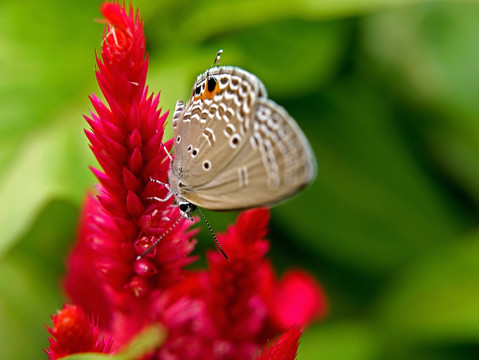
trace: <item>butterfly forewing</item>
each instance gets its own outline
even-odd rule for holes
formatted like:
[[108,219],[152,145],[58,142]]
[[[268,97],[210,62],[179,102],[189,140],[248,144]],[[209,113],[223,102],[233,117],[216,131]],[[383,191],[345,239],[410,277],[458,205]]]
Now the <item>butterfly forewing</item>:
[[[255,76],[239,68],[219,67],[210,70],[208,75],[200,75],[193,89],[192,99],[184,106],[180,101],[177,107],[173,120],[175,139],[175,156],[170,173],[170,183],[180,197],[196,205],[213,210],[226,210],[239,209],[271,204],[282,200],[310,182],[315,177],[316,167],[314,157],[308,141],[299,127],[283,108],[267,98],[265,87]],[[209,77],[214,78],[218,86],[213,95],[207,91]]]
[[[245,143],[251,131],[254,114],[254,108],[257,98],[265,93],[264,85],[253,75],[235,67],[222,67],[210,69],[208,75],[204,74],[199,76],[193,88],[192,96],[187,104],[176,109],[173,123],[175,140],[174,147],[175,159],[172,170],[181,177],[182,183],[190,187],[196,187],[206,184],[213,178],[219,175],[224,167],[236,157],[238,152]],[[197,88],[201,91],[207,90],[209,78],[215,80],[216,86],[214,93],[209,93],[205,96],[196,97]]]

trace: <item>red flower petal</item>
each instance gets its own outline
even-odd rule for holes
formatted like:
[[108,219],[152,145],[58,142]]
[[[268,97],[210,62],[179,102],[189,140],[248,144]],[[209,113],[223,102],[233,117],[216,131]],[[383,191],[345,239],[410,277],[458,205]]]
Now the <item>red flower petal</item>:
[[280,282],[275,285],[268,296],[271,310],[271,316],[273,320],[279,328],[286,329],[295,324],[299,324],[305,326],[312,321],[325,316],[327,312],[328,308],[326,297],[322,289],[316,280],[310,275],[304,271],[300,270],[291,270],[284,275]]
[[301,330],[299,326],[292,326],[288,331],[283,334],[275,341],[267,345],[263,350],[262,354],[255,359],[257,360],[292,360],[296,359],[297,351],[299,343],[299,339],[301,334]]
[[99,332],[96,325],[86,314],[80,307],[72,305],[64,305],[63,309],[59,311],[56,315],[52,316],[53,327],[47,329],[52,336],[49,340],[50,344],[49,348],[45,350],[50,360],[58,359],[67,355],[82,352],[88,352],[107,353],[111,350],[109,340],[105,342],[99,336]]

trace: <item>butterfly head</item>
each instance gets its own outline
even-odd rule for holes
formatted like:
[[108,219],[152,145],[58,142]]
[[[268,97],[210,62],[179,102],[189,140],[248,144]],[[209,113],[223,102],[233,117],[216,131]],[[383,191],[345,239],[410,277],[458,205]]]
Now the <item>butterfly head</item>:
[[181,215],[185,218],[189,220],[193,220],[192,219],[191,213],[195,211],[197,207],[193,204],[187,201],[180,201],[178,204]]

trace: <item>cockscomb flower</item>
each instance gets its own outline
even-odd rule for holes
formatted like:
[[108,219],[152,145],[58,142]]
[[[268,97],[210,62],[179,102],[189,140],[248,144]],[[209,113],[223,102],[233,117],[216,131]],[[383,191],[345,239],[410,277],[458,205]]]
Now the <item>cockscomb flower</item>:
[[[209,252],[207,258],[209,266],[207,270],[191,271],[184,268],[195,259],[191,254],[196,242],[192,238],[196,230],[188,229],[192,223],[182,218],[177,207],[170,200],[165,202],[155,201],[152,197],[165,198],[168,190],[153,179],[166,183],[170,160],[165,151],[173,146],[171,140],[162,144],[165,121],[168,113],[158,109],[159,98],[149,94],[145,82],[148,65],[142,23],[137,13],[118,4],[106,3],[101,8],[107,24],[97,64],[97,79],[106,102],[93,95],[91,101],[95,111],[86,119],[92,130],[85,132],[102,170],[92,169],[99,181],[96,192],[87,194],[81,215],[77,241],[67,262],[67,274],[64,284],[68,297],[81,316],[70,316],[70,328],[84,331],[71,332],[71,337],[59,336],[65,327],[54,316],[48,353],[51,358],[82,351],[115,353],[147,326],[158,323],[168,334],[155,351],[144,355],[141,359],[254,359],[269,341],[282,333],[287,332],[263,352],[269,359],[280,346],[279,353],[290,354],[283,359],[294,359],[301,327],[325,315],[327,308],[324,294],[315,280],[305,272],[297,270],[287,272],[280,281],[275,276],[272,265],[265,257],[270,244],[265,238],[270,215],[268,209],[255,209],[241,213],[236,224],[217,236],[230,257],[229,263],[219,252]],[[161,236],[161,242],[143,258],[138,258]],[[84,332],[91,329],[91,340],[85,341]],[[76,344],[90,344],[78,350]],[[68,314],[69,305],[59,313]]]
[[[157,289],[166,288],[182,279],[183,267],[195,259],[189,256],[196,243],[190,239],[194,232],[188,231],[191,221],[181,220],[179,211],[172,201],[160,202],[148,198],[152,196],[166,196],[166,190],[159,184],[152,182],[151,178],[166,181],[170,161],[162,145],[165,120],[168,114],[158,109],[159,96],[149,95],[145,82],[148,67],[142,21],[131,7],[128,12],[117,4],[105,3],[101,9],[107,23],[101,49],[101,57],[97,57],[97,80],[107,105],[94,95],[90,98],[96,113],[86,119],[92,131],[85,131],[91,144],[91,148],[103,171],[92,169],[100,183],[97,187],[97,196],[88,195],[84,208],[79,230],[78,242],[69,259],[65,287],[72,301],[91,313],[104,315],[99,317],[100,324],[114,333],[121,322],[123,312],[130,312],[134,304],[140,309],[145,307]],[[142,327],[148,314],[140,313],[127,334],[122,333],[126,340]],[[161,241],[144,259],[136,260],[159,236],[163,236]],[[175,219],[180,219],[178,225],[166,234]],[[94,300],[82,295],[95,292]],[[172,146],[172,141],[165,143],[167,149]]]
[[95,323],[80,307],[72,305],[63,305],[65,307],[52,317],[52,328],[47,328],[52,337],[50,340],[50,346],[47,354],[50,360],[55,360],[68,355],[76,353],[86,352],[109,353],[110,349],[109,339],[105,340],[100,338],[98,327]]
[[[135,258],[164,233],[170,222],[163,219],[176,219],[180,216],[177,207],[171,207],[171,201],[163,203],[148,199],[153,195],[163,195],[166,190],[150,180],[151,178],[166,181],[169,160],[162,146],[164,127],[167,112],[162,115],[158,108],[159,96],[149,96],[145,83],[149,59],[145,54],[145,40],[141,21],[131,8],[128,16],[122,7],[107,3],[101,9],[108,22],[108,26],[101,49],[101,59],[97,58],[97,79],[108,106],[92,95],[91,100],[97,114],[86,118],[93,131],[85,131],[91,143],[91,148],[104,172],[92,169],[99,181],[96,211],[85,225],[86,236],[100,259],[97,266],[107,282],[117,289],[123,290],[127,288],[138,297],[161,284],[170,284],[176,282],[179,268],[194,260],[186,256],[193,248],[184,231],[189,224],[182,223],[155,248],[156,252],[138,262]],[[174,245],[175,251],[171,251],[172,238],[177,238]],[[168,276],[164,276],[164,268],[168,268]],[[172,143],[167,141],[166,148],[171,147]]]
[[296,325],[291,327],[288,331],[283,334],[276,340],[266,345],[262,353],[255,360],[291,360],[296,358],[297,351],[299,343],[299,339],[301,334],[301,330],[299,326]]
[[[168,339],[159,352],[159,359],[168,358],[165,354],[176,354],[170,359],[253,359],[266,342],[295,325],[305,326],[310,321],[325,315],[327,308],[324,295],[312,277],[296,270],[288,272],[280,282],[274,277],[271,264],[265,257],[270,243],[265,239],[270,212],[266,209],[254,209],[241,213],[235,225],[229,227],[226,234],[219,234],[218,238],[231,258],[227,263],[219,252],[208,252],[208,270],[194,272],[182,282],[166,291],[168,301],[161,300],[158,304],[165,312],[161,321],[175,335]],[[296,296],[275,298],[290,286],[300,290]]]

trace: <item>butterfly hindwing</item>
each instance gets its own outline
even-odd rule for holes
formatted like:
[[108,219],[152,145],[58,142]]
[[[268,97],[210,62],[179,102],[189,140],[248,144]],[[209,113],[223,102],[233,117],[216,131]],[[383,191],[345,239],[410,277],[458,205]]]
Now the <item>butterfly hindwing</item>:
[[284,109],[269,99],[258,98],[255,107],[255,116],[253,122],[253,129],[244,145],[236,154],[232,161],[227,164],[217,176],[210,178],[208,182],[187,193],[185,198],[198,206],[214,210],[232,210],[273,204],[280,201],[293,194],[313,180],[316,173],[316,165],[311,148],[303,133],[296,123]]

